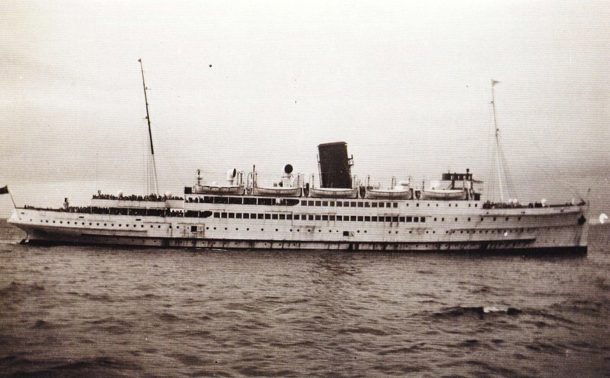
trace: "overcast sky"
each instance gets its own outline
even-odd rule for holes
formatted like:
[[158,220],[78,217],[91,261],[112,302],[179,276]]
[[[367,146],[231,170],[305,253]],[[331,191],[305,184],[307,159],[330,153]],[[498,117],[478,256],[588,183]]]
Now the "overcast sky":
[[[230,1],[146,1],[4,1],[0,3],[0,160],[0,186],[8,185],[17,203],[59,206],[64,195],[84,204],[92,192],[143,192],[144,186],[147,133],[138,57],[144,61],[161,190],[179,193],[184,185],[192,185],[196,168],[201,168],[207,181],[221,181],[228,167],[249,171],[254,163],[263,178],[277,179],[285,162],[306,174],[317,173],[316,148],[319,143],[343,140],[355,158],[354,173],[362,177],[370,174],[374,182],[389,183],[390,176],[413,177],[414,181],[437,179],[443,171],[470,168],[485,181],[489,172],[490,78],[501,81],[496,87],[498,121],[506,156],[520,197],[570,199],[572,187],[583,193],[590,187],[598,209],[608,211],[610,160],[610,8],[606,1],[398,1],[394,2],[364,1]],[[0,216],[13,206],[4,195],[0,202]]]

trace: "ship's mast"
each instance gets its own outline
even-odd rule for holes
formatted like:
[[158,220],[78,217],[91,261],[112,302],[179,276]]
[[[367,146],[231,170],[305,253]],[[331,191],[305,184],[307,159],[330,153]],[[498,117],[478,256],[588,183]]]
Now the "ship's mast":
[[144,94],[146,113],[146,118],[148,127],[148,131],[150,148],[150,164],[147,164],[147,194],[153,193],[158,195],[158,182],[154,149],[151,127],[151,122],[149,112],[149,106],[147,98],[147,92],[148,88],[146,87],[143,67],[141,58],[137,60],[140,63]]
[[500,130],[497,123],[497,119],[495,101],[495,85],[499,84],[499,81],[491,79],[491,94],[492,98],[491,102],[492,108],[495,144],[494,155],[495,161],[491,164],[495,164],[495,170],[497,173],[497,177],[501,202],[504,202],[504,179],[507,185],[506,189],[508,197],[510,198],[511,192],[511,183],[509,177],[508,169],[500,141]]

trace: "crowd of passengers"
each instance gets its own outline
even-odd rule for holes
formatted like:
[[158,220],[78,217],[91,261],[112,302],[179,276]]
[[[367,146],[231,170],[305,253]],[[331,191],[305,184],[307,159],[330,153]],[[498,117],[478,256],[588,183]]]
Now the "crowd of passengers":
[[64,208],[41,208],[25,205],[24,209],[33,209],[37,210],[61,212],[76,213],[103,214],[114,215],[133,215],[152,216],[175,217],[183,217],[185,212],[166,209],[162,209],[118,208],[83,207],[71,206]]
[[[482,205],[483,209],[499,209],[522,208],[532,208],[553,207],[572,206],[576,204],[569,202],[562,204],[556,204],[548,205],[544,203],[540,202],[536,202],[527,204],[527,205],[519,203],[498,203],[487,201]],[[586,203],[582,201],[576,205],[583,205]]]
[[121,200],[128,201],[153,201],[160,202],[170,200],[183,200],[183,198],[178,196],[172,196],[151,194],[142,196],[143,195],[129,195],[125,196],[123,195],[115,196],[117,195],[99,193],[93,195],[93,199]]

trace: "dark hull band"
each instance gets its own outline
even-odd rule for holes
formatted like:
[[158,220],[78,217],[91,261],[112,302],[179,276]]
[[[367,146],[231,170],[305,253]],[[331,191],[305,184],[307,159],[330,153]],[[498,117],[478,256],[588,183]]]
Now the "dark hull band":
[[23,243],[35,245],[107,245],[133,247],[215,249],[257,250],[331,250],[351,252],[405,252],[428,253],[460,253],[490,255],[496,254],[527,255],[587,255],[587,246],[550,247],[538,248],[527,247],[527,242],[520,246],[510,246],[506,244],[485,242],[447,243],[427,242],[410,243],[400,242],[350,242],[346,241],[338,242],[296,241],[260,240],[238,240],[216,239],[128,237],[116,236],[103,236],[88,234],[81,234],[76,238],[61,234],[60,235],[48,234],[43,238],[24,239]]

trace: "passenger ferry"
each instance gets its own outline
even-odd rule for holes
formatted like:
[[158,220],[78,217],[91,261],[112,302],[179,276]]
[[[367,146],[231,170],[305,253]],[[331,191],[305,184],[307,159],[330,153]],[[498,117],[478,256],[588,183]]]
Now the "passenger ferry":
[[543,202],[523,204],[513,201],[492,202],[483,200],[476,180],[470,171],[444,173],[439,181],[425,187],[414,187],[410,181],[393,182],[388,188],[380,188],[354,179],[351,172],[354,158],[348,157],[346,142],[325,143],[318,146],[319,185],[294,172],[290,164],[286,165],[281,179],[274,186],[260,186],[255,168],[247,173],[232,169],[228,172],[226,184],[204,184],[198,171],[195,184],[184,188],[181,196],[157,195],[156,172],[145,85],[143,80],[150,140],[153,195],[111,195],[97,192],[87,207],[72,207],[66,199],[63,208],[43,209],[24,206],[14,210],[8,222],[27,232],[27,242],[126,245],[130,246],[247,249],[376,251],[427,251],[516,252],[587,253],[587,204],[583,201],[552,205]]

